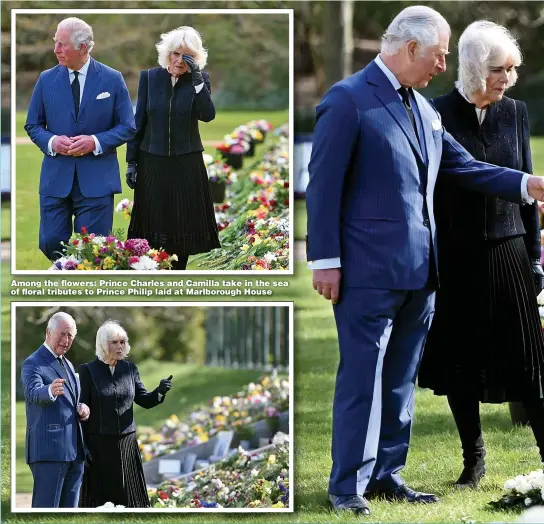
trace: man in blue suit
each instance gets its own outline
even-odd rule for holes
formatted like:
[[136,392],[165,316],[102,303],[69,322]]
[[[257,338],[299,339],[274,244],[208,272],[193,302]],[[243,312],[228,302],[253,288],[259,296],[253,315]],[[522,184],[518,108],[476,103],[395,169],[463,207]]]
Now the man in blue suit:
[[90,53],[94,45],[92,28],[79,18],[67,18],[59,23],[55,37],[55,52],[59,65],[41,73],[31,98],[25,129],[31,139],[44,154],[40,179],[40,224],[39,243],[41,251],[52,261],[60,256],[61,242],[67,242],[73,230],[80,232],[84,225],[91,234],[106,235],[111,231],[113,219],[113,194],[122,192],[116,148],[134,137],[135,123],[130,97],[121,73],[91,58]]
[[518,202],[544,198],[544,182],[538,177],[478,162],[443,129],[438,112],[412,88],[424,88],[434,76],[446,70],[450,28],[445,19],[430,7],[411,6],[396,16],[383,36],[381,53],[367,67],[330,88],[318,107],[306,197],[308,216],[308,259],[313,270],[313,288],[333,302],[339,340],[340,356],[333,407],[332,468],[329,485],[329,499],[335,509],[371,514],[365,493],[412,502],[437,502],[437,496],[408,489],[399,473],[406,463],[414,406],[415,382],[425,340],[434,314],[434,292],[438,283],[433,195],[437,175],[451,178],[464,187]]
[[80,387],[78,378],[70,361],[65,357],[65,353],[69,350],[77,333],[75,321],[70,315],[60,312],[53,315],[49,320],[44,344],[25,360],[22,367],[22,382],[24,390],[27,422],[26,437],[26,460],[31,470],[34,480],[32,508],[66,508],[77,507],[82,480],[85,449],[80,421],[86,421],[91,413],[87,405],[79,403]]

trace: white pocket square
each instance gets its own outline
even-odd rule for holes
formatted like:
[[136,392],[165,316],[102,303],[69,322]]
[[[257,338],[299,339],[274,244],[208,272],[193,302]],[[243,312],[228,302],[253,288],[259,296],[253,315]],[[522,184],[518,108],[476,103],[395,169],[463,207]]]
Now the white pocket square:
[[441,121],[438,119],[434,120],[433,120],[431,124],[433,129],[434,130],[438,130],[442,129]]
[[110,93],[108,92],[102,92],[96,97],[97,101],[99,99],[104,99],[110,97]]

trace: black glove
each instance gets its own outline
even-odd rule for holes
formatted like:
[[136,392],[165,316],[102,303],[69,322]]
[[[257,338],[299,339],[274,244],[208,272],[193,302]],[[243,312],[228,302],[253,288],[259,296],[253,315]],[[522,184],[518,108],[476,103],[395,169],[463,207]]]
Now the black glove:
[[130,189],[134,189],[135,187],[137,176],[137,164],[134,162],[129,162],[128,165],[126,175],[126,182]]
[[174,377],[171,375],[166,379],[162,379],[157,389],[158,393],[165,395],[171,388],[171,379]]
[[541,263],[539,259],[534,259],[531,261],[533,274],[535,281],[537,296],[541,292],[543,288],[544,278],[544,272]]
[[185,54],[181,56],[189,68],[192,76],[192,82],[193,86],[198,86],[204,82],[202,74],[198,65],[195,61],[190,55]]

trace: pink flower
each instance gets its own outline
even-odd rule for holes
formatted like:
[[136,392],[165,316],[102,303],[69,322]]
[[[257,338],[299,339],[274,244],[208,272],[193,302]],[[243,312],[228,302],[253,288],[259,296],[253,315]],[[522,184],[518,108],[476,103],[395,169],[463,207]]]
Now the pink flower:
[[135,263],[139,262],[139,257],[137,256],[133,256],[129,258],[129,265],[131,265]]
[[125,242],[124,247],[134,255],[139,256],[145,255],[150,249],[148,241],[144,239],[130,239]]

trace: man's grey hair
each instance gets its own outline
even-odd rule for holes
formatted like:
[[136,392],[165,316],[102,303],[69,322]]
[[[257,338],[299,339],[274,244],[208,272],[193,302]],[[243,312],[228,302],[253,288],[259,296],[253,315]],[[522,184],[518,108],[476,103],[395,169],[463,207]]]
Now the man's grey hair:
[[47,326],[47,330],[51,333],[55,331],[58,327],[61,320],[68,322],[72,326],[71,330],[74,337],[77,333],[77,328],[76,323],[73,317],[67,313],[63,312],[57,312],[51,316],[48,322]]
[[386,30],[382,37],[381,52],[388,55],[395,55],[407,43],[411,41],[415,41],[423,48],[439,44],[441,34],[451,34],[450,26],[443,16],[432,8],[424,6],[412,6],[404,9],[395,17]]
[[189,26],[182,26],[167,33],[161,34],[161,41],[156,46],[158,54],[158,62],[163,68],[167,69],[170,64],[169,59],[170,53],[182,46],[187,48],[194,57],[195,61],[202,70],[207,64],[208,51],[204,48],[201,36],[197,30]]
[[125,340],[125,351],[123,355],[124,359],[130,351],[130,346],[128,342],[128,336],[126,332],[119,322],[113,319],[109,319],[101,325],[96,334],[96,346],[95,353],[98,358],[103,361],[107,359],[109,351],[108,349],[108,345],[115,337],[119,336]]
[[72,38],[74,49],[80,49],[82,44],[86,44],[89,54],[94,46],[93,33],[91,26],[81,19],[74,17],[69,17],[60,22],[57,27],[57,31],[61,29],[70,31]]
[[459,52],[458,78],[456,82],[456,87],[462,89],[465,94],[469,95],[477,92],[486,93],[486,80],[490,74],[491,68],[504,66],[508,60],[512,60],[514,68],[509,78],[506,88],[510,88],[516,83],[518,76],[515,68],[522,63],[522,55],[516,40],[506,28],[489,21],[476,21],[469,25],[461,35],[458,46]]

